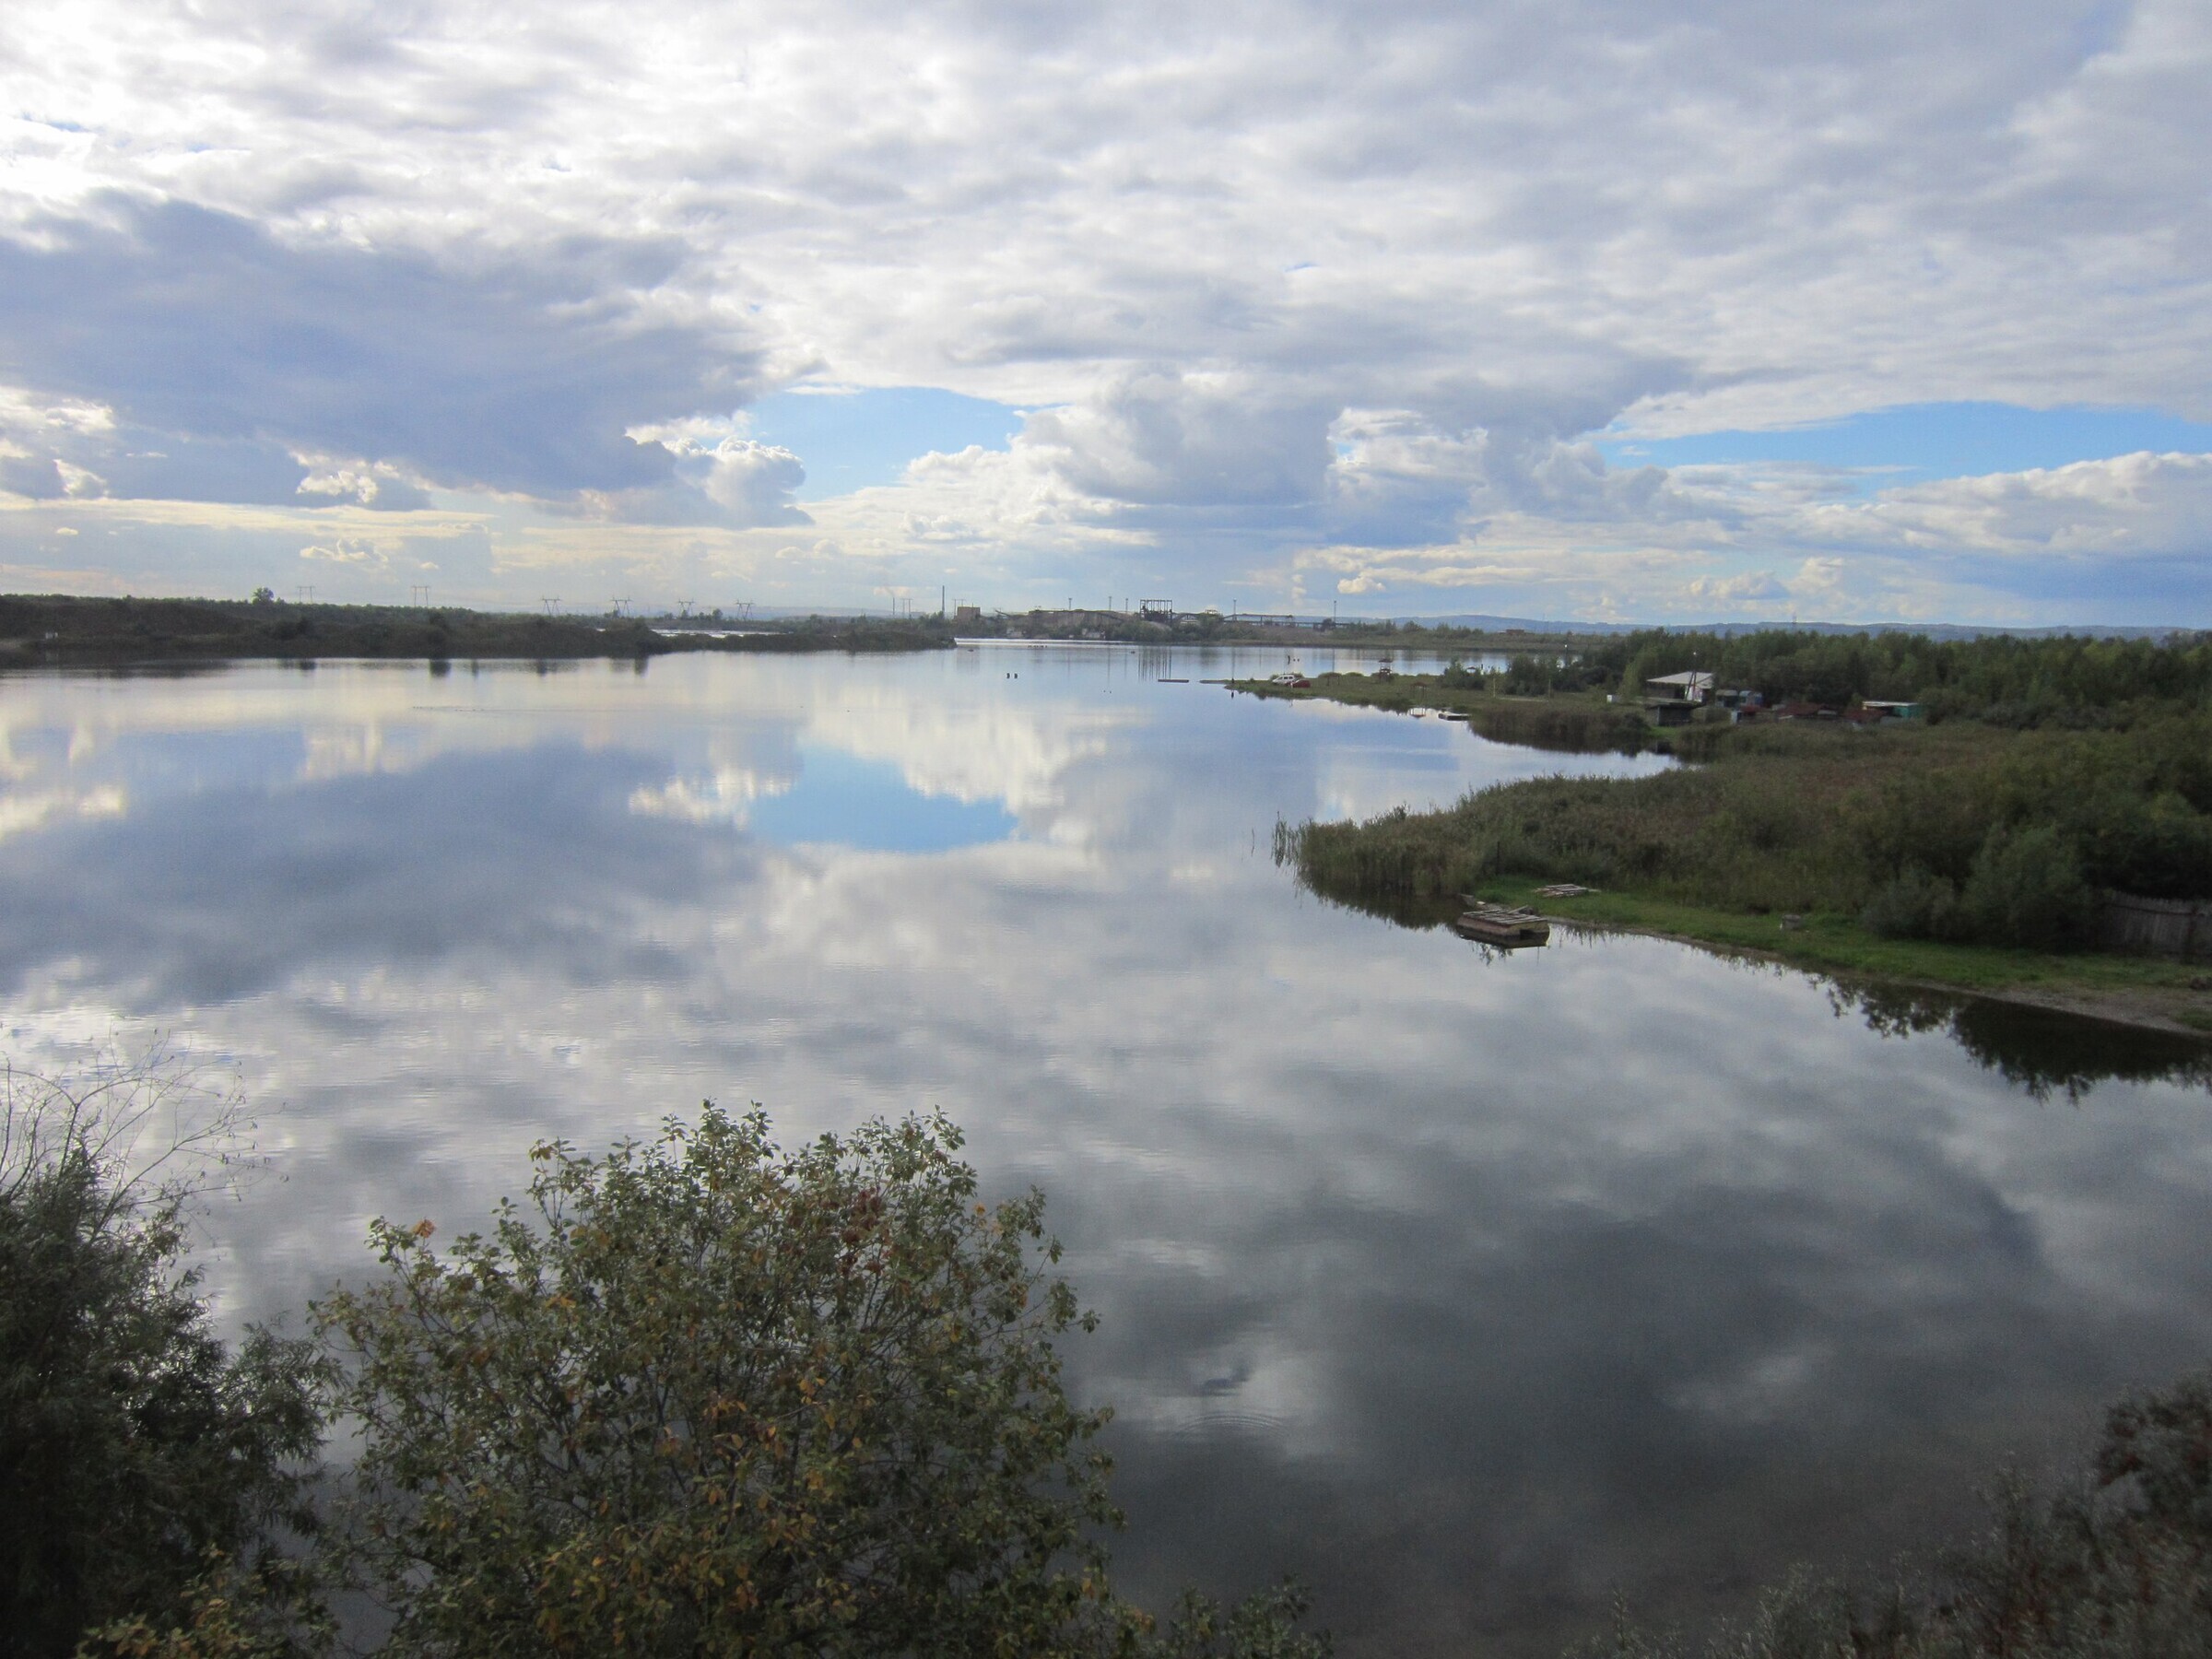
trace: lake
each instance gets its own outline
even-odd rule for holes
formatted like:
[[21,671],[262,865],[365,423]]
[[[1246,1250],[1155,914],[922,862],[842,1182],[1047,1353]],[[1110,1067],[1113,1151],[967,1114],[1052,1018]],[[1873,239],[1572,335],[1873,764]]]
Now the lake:
[[1288,653],[997,645],[900,658],[680,656],[631,665],[263,665],[176,677],[19,677],[0,681],[0,1029],[14,1064],[59,1071],[155,1038],[237,1077],[258,1112],[269,1173],[207,1219],[210,1282],[228,1322],[270,1315],[370,1264],[360,1241],[373,1215],[477,1225],[547,1135],[595,1147],[712,1099],[766,1104],[785,1139],[941,1105],[993,1192],[1041,1186],[1077,1289],[1104,1323],[1069,1350],[1073,1391],[1114,1405],[1124,1583],[1157,1605],[1184,1581],[1232,1594],[1295,1572],[1347,1655],[1548,1652],[1602,1620],[1616,1591],[1653,1617],[1701,1620],[1793,1561],[1873,1562],[1972,1523],[1971,1488],[2001,1463],[2075,1455],[2111,1396],[2205,1362],[2212,1342],[2212,1099],[2194,1047],[1994,1006],[1847,994],[1816,978],[1637,937],[1571,937],[1508,957],[1316,901],[1272,862],[1275,823],[1444,803],[1473,786],[1555,771],[1638,773],[1665,760],[1514,749],[1434,719],[1235,696],[1198,679],[1276,670]]

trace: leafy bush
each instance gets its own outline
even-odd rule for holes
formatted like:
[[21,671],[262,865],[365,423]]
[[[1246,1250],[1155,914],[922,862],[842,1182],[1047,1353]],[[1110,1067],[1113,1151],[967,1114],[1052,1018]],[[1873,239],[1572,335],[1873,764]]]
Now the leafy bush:
[[[1725,1626],[1701,1647],[1708,1659],[2206,1659],[2212,1647],[2212,1379],[2197,1375],[2169,1389],[2124,1401],[2111,1411],[2091,1479],[2040,1497],[2016,1476],[1999,1481],[1987,1532],[1918,1572],[1900,1571],[1871,1594],[1800,1570],[1760,1596],[1745,1624]],[[1677,1635],[1642,1630],[1623,1614],[1606,1636],[1574,1651],[1583,1659],[1678,1659],[1691,1650]]]
[[2069,815],[2088,881],[2096,886],[2152,897],[2192,898],[2212,895],[2212,820],[2192,808],[2177,792],[2150,796],[2106,788]]
[[249,1565],[211,1549],[205,1571],[185,1588],[180,1607],[159,1618],[139,1614],[109,1621],[89,1633],[76,1651],[76,1659],[308,1659],[332,1652],[338,1644],[337,1622],[329,1610],[314,1561],[264,1553]]
[[1885,938],[1956,939],[1962,936],[1966,925],[1956,885],[1919,865],[1912,865],[1879,889],[1862,913],[1862,924],[1877,935]]
[[1543,695],[1552,690],[1559,678],[1558,665],[1551,655],[1518,652],[1512,656],[1501,678],[1501,688],[1508,695],[1524,696]]
[[1507,700],[1480,703],[1469,712],[1470,723],[1485,738],[1566,752],[1639,752],[1653,735],[1639,714],[1631,711],[1602,706]]
[[[709,1105],[697,1126],[595,1159],[541,1146],[526,1206],[503,1207],[494,1230],[434,1252],[429,1224],[375,1229],[386,1277],[319,1304],[316,1318],[356,1364],[343,1403],[362,1425],[358,1502],[360,1566],[399,1618],[386,1652],[403,1655],[799,1653],[812,1655],[1145,1652],[1144,1619],[1110,1592],[1098,1529],[1116,1521],[1093,1438],[1107,1418],[1067,1402],[1052,1339],[1088,1321],[1065,1286],[1030,1265],[1032,1247],[1053,1261],[1038,1194],[986,1208],[944,1119],[872,1124],[784,1155],[771,1143],[763,1114],[730,1118]],[[1312,1654],[1281,1601],[1255,1604],[1223,1625],[1242,1652]],[[1182,1653],[1212,1653],[1216,1616],[1202,1605],[1176,1636]]]
[[1990,943],[2042,950],[2065,950],[2086,943],[2095,919],[2095,897],[2085,881],[2073,848],[2054,826],[2045,824],[1993,834],[1976,859],[1960,898],[1972,936]]
[[[1392,815],[1362,824],[1312,824],[1287,832],[1283,851],[1316,892],[1370,908],[1459,891],[1498,874],[1635,887],[1654,896],[1742,912],[1793,910],[1858,915],[1880,934],[2046,949],[2077,949],[2090,943],[2099,888],[2180,900],[2212,896],[2212,722],[2190,715],[2141,721],[2123,732],[2003,734],[1981,724],[1858,730],[1841,723],[1792,722],[1744,726],[1693,726],[1667,734],[1688,766],[1637,779],[1540,779],[1493,787],[1430,815]],[[1476,706],[1470,723],[1487,736],[1604,747],[1618,708],[1501,700]]]
[[321,1443],[320,1364],[311,1346],[254,1331],[235,1355],[212,1335],[194,1271],[181,1267],[189,1187],[177,1182],[147,1189],[130,1181],[97,1093],[88,1100],[11,1073],[6,1078],[5,1159],[0,1160],[0,1625],[9,1654],[67,1656],[88,1627],[131,1614],[167,1615],[182,1607],[209,1549],[253,1556],[270,1524],[307,1525],[300,1463]]

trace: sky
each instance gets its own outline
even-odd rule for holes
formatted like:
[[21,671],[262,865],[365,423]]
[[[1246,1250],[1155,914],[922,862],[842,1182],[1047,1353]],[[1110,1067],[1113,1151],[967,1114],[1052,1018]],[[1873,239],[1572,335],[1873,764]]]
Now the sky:
[[1474,612],[1606,621],[1748,619],[2212,626],[2212,9],[2200,1],[1897,3],[1115,4],[514,5],[30,1],[0,13],[0,586],[18,591],[289,595],[565,608],[1129,603],[1394,616]]

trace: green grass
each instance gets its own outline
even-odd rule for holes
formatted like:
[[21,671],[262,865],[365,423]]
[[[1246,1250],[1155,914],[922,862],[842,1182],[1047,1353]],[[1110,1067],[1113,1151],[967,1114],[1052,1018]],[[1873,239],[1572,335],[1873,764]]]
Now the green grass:
[[1435,675],[1398,675],[1388,677],[1333,672],[1314,676],[1305,688],[1277,686],[1266,680],[1233,680],[1231,688],[1255,695],[1294,700],[1323,700],[1402,712],[1419,709],[1465,714],[1471,727],[1488,738],[1562,752],[1636,752],[1647,748],[1665,751],[1673,747],[1670,735],[1649,725],[1637,708],[1606,703],[1602,693],[1568,692],[1524,698],[1501,695],[1483,688],[1448,688]]
[[[2156,959],[2072,953],[2047,953],[1977,945],[1878,937],[1848,914],[1818,912],[1802,915],[1792,928],[1779,915],[1735,912],[1631,892],[1598,891],[1569,898],[1539,898],[1534,878],[1491,877],[1468,889],[1477,898],[1531,907],[1552,918],[1688,938],[1706,945],[1766,952],[1800,965],[1849,975],[1911,981],[1970,991],[1991,992],[2031,987],[2125,991],[2147,989],[2188,990],[2206,976],[2206,969]],[[2212,1012],[2206,1012],[2205,1029],[2212,1030]]]
[[[1526,903],[1539,886],[1571,881],[1601,891],[1539,904],[1548,914],[1765,952],[1823,972],[1985,992],[2057,995],[2076,1006],[2212,1031],[2212,978],[2204,966],[2092,952],[2098,888],[2188,897],[2212,891],[2212,821],[2194,803],[2207,793],[2203,723],[2192,718],[2127,732],[2024,733],[1968,722],[1863,730],[1838,723],[1791,723],[1765,727],[1695,726],[1672,734],[1704,761],[1635,779],[1547,777],[1481,790],[1440,811],[1280,828],[1276,852],[1321,897],[1417,924],[1442,920],[1465,892]],[[1899,891],[1943,893],[1945,908],[1897,917]],[[2041,847],[2041,875],[2013,854]]]

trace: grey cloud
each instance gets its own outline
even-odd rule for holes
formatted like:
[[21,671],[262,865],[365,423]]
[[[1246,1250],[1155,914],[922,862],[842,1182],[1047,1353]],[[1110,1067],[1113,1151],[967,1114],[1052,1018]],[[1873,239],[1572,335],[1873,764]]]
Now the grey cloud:
[[1473,382],[1426,388],[1425,407],[1345,407],[1336,388],[1311,378],[1246,373],[1186,374],[1159,367],[1117,374],[1081,402],[1032,415],[1014,444],[1017,460],[1049,476],[1099,522],[1148,533],[1182,574],[1223,575],[1289,540],[1307,539],[1379,548],[1444,545],[1480,535],[1489,519],[1505,513],[1579,525],[1735,524],[1741,516],[1720,494],[1683,490],[1660,468],[1613,469],[1576,434],[1620,411],[1601,394],[1554,389],[1524,393]]
[[1331,411],[1314,401],[1290,402],[1244,375],[1189,376],[1168,367],[1124,372],[1077,406],[1033,415],[1025,425],[1022,441],[1065,453],[1060,467],[1073,488],[1091,496],[1159,507],[1284,506],[1308,503],[1319,498],[1327,460],[1325,436]]
[[[332,245],[291,246],[248,220],[188,206],[109,200],[104,221],[47,222],[35,241],[0,240],[0,375],[46,394],[99,399],[130,428],[270,456],[247,465],[259,500],[283,472],[273,454],[297,448],[403,464],[434,484],[552,496],[649,486],[672,476],[668,455],[626,438],[629,424],[743,403],[759,384],[759,354],[714,330],[653,318],[629,296],[665,281],[679,253],[672,245],[571,241],[515,259],[443,264],[419,254]],[[214,480],[179,480],[189,449],[143,477],[146,490],[204,497]]]
[[[77,346],[39,347],[53,384],[113,386],[123,419],[251,444],[265,404],[276,446],[406,465],[429,481],[485,480],[634,517],[730,525],[796,522],[775,490],[714,502],[661,453],[625,450],[619,427],[732,408],[761,365],[699,326],[645,322],[624,296],[669,283],[694,303],[746,296],[780,377],[802,362],[862,384],[944,384],[1036,409],[1028,460],[1075,501],[957,501],[941,473],[913,523],[977,526],[962,555],[990,577],[1124,558],[1133,535],[1210,582],[1285,580],[1311,545],[1417,547],[1512,520],[1524,545],[1606,526],[1664,544],[1701,521],[1743,536],[1722,491],[1609,470],[1565,444],[1626,412],[1650,431],[1771,424],[1949,397],[2205,407],[2212,222],[2191,160],[2207,147],[2203,8],[2168,0],[2090,11],[2060,0],[1955,0],[1784,13],[1744,0],[1527,6],[1140,5],[1078,16],[1012,2],[921,11],[865,0],[758,21],[708,9],[657,18],[653,49],[561,0],[498,32],[440,3],[374,14],[247,1],[140,25],[187,49],[212,31],[254,43],[258,65],[218,82],[190,49],[114,62],[115,0],[79,0],[97,15],[45,66],[53,99],[133,111],[133,135],[56,142],[60,173],[272,216],[274,236],[234,218],[207,263],[296,300],[379,270],[476,352],[398,354],[228,321],[181,361],[213,388],[201,420]],[[123,271],[121,311],[191,309],[112,253],[120,233],[48,222],[46,260],[94,283]],[[396,408],[358,407],[314,381],[316,355],[387,380]],[[227,351],[304,344],[301,369],[231,386]],[[1397,411],[1354,464],[1327,441],[1347,411]],[[158,486],[71,451],[120,494]],[[429,249],[423,256],[345,252],[339,241]],[[37,302],[67,323],[88,301]],[[276,471],[234,488],[279,494]]]
[[672,434],[650,440],[641,431],[640,440],[655,441],[674,457],[675,480],[654,488],[623,491],[594,503],[609,515],[626,522],[696,524],[711,523],[735,529],[806,525],[814,521],[794,503],[793,493],[806,479],[805,465],[792,451],[726,435],[712,444]]

